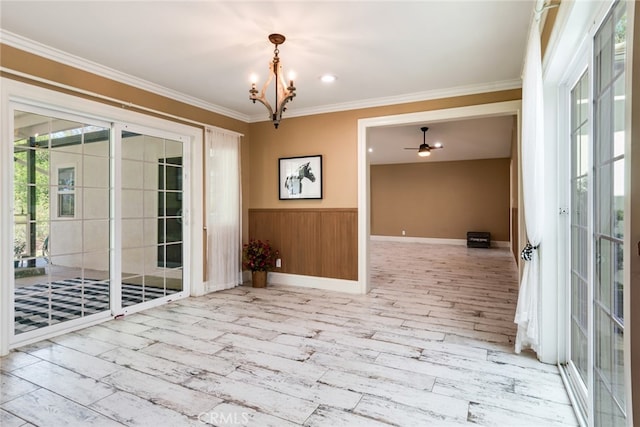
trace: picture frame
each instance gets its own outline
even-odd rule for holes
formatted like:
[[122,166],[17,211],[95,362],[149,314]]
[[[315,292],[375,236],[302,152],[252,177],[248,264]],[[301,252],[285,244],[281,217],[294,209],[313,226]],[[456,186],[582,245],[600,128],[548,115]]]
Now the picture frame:
[[322,155],[311,155],[311,156],[279,158],[279,200],[322,199],[323,197]]

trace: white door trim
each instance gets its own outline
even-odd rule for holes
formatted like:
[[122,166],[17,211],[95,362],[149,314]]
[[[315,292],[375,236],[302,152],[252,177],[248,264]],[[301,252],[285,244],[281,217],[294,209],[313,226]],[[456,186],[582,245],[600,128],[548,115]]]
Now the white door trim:
[[521,101],[517,100],[437,110],[369,118],[358,120],[358,281],[360,293],[365,294],[371,290],[369,256],[370,224],[370,167],[367,152],[367,137],[368,129],[374,127],[405,124],[419,124],[456,119],[484,117],[506,115],[516,115],[519,121],[521,106]]

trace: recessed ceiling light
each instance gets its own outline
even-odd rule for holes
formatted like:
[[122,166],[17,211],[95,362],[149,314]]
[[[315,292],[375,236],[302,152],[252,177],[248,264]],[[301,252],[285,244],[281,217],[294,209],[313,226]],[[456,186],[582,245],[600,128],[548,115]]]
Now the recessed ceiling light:
[[325,74],[320,77],[320,80],[325,83],[330,83],[334,82],[337,78],[335,75],[329,74]]

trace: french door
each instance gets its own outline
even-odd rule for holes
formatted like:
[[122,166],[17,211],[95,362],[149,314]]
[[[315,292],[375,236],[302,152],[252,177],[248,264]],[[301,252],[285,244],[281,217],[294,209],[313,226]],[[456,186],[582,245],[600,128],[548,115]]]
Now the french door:
[[110,123],[28,105],[15,104],[13,110],[13,235],[14,249],[12,298],[13,326],[10,340],[12,344],[29,341],[113,316],[138,310],[186,295],[183,266],[185,258],[183,207],[187,196],[183,189],[185,161],[187,149],[186,138],[155,129]]
[[591,426],[626,426],[626,413],[624,365],[624,335],[625,331],[623,307],[624,273],[623,247],[624,237],[624,204],[626,193],[624,182],[625,164],[625,118],[626,2],[616,2],[594,34],[591,46],[592,55],[591,70],[584,71],[570,89],[570,135],[571,169],[570,178],[571,210],[570,228],[569,331],[568,356],[565,368],[573,394],[587,424]]

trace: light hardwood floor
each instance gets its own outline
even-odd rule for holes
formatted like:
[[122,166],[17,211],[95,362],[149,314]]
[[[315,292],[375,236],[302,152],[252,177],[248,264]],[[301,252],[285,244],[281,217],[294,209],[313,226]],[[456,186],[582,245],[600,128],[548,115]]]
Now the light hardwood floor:
[[539,363],[530,353],[513,354],[514,314],[517,295],[516,267],[508,250],[410,243],[372,242],[372,292],[364,296],[273,285],[261,290],[245,286],[201,297],[187,299],[22,348],[1,359],[0,423],[3,427],[27,425],[52,426],[107,425],[158,426],[204,425],[248,426],[447,426],[458,425],[535,426],[578,425],[556,367]]

